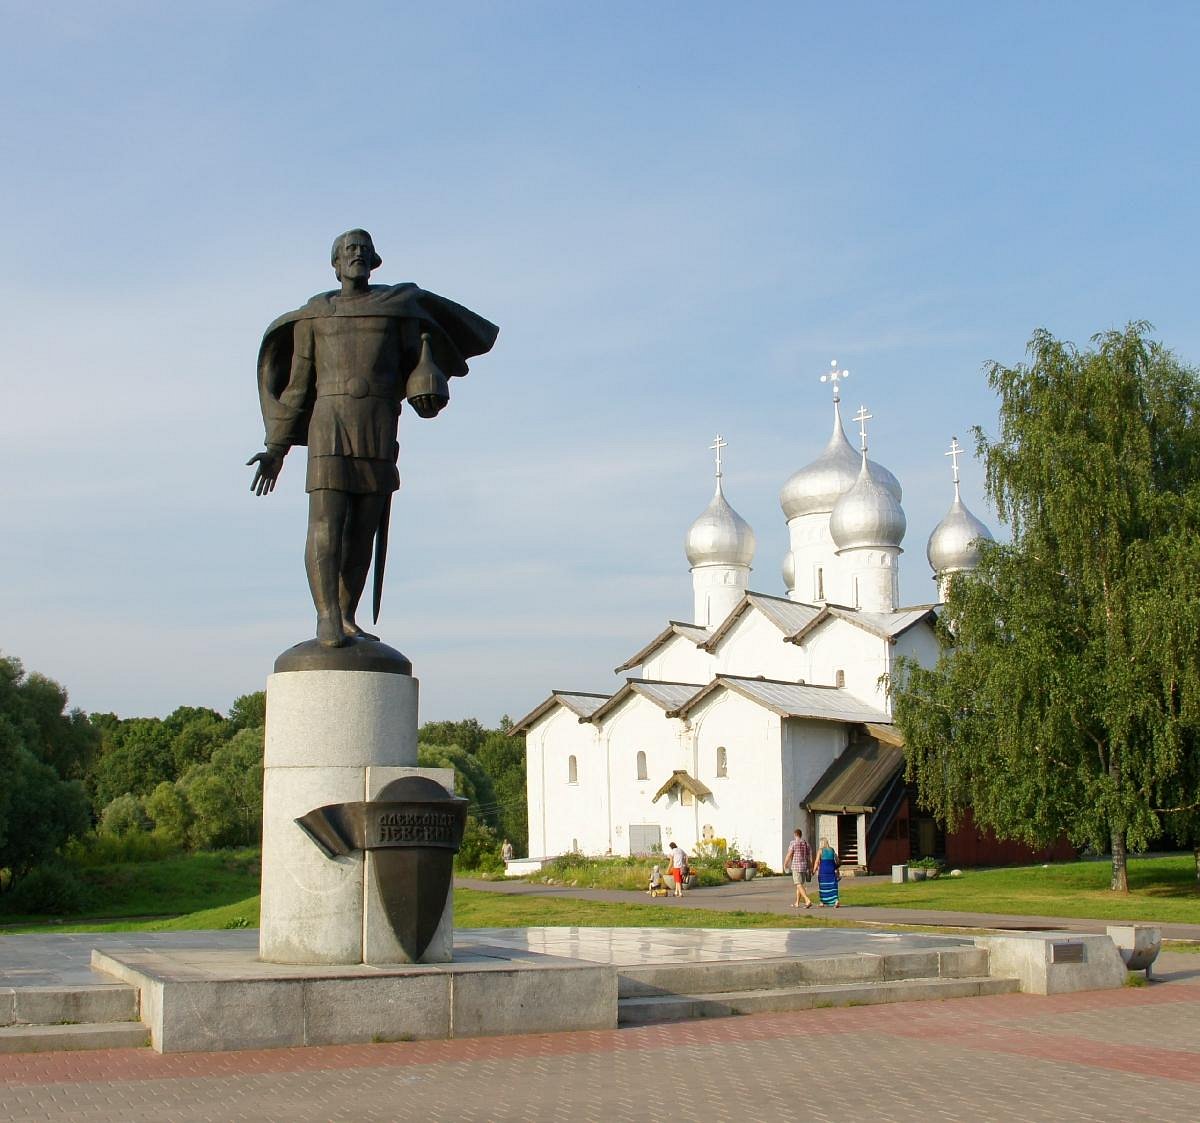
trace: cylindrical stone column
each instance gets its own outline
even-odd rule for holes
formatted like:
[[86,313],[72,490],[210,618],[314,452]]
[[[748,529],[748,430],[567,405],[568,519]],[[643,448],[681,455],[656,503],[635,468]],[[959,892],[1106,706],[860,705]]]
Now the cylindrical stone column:
[[363,962],[364,858],[361,853],[331,859],[325,855],[294,821],[321,805],[369,800],[375,795],[368,790],[368,769],[417,765],[418,681],[407,674],[340,670],[278,671],[268,679],[265,755],[260,957],[267,961],[304,964],[346,964]]

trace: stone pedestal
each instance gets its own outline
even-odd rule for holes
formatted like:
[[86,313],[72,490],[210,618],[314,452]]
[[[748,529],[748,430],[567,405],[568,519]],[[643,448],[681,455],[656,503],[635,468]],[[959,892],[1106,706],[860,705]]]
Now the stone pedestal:
[[[373,800],[386,783],[403,775],[425,774],[453,793],[453,771],[448,769],[417,770],[418,683],[412,676],[375,670],[287,670],[271,675],[267,685],[260,958],[275,963],[335,965],[406,962],[377,899],[371,855],[358,852],[343,857],[327,858],[294,820],[323,805]],[[421,961],[448,962],[452,954],[452,903],[449,897],[439,930]]]

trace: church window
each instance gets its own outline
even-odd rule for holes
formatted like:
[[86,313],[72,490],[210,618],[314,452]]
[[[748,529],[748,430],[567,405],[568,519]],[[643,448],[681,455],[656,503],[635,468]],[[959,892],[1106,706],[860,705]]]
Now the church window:
[[816,571],[815,590],[815,599],[819,601],[824,599],[823,567],[817,567]]
[[638,751],[636,759],[637,780],[648,780],[647,757],[645,751]]
[[577,765],[577,759],[575,755],[571,755],[568,759],[568,783],[573,784],[578,784]]
[[716,776],[725,778],[728,774],[727,767],[727,751],[725,746],[718,746],[716,750]]
[[839,668],[835,673],[835,687],[842,688],[845,686],[845,671]]

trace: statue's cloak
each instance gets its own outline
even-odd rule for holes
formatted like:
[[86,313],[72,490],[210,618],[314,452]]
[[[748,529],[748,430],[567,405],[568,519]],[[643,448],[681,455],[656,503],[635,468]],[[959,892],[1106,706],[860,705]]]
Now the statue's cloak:
[[407,335],[418,349],[421,333],[429,333],[434,360],[446,376],[462,376],[468,373],[467,359],[490,351],[500,330],[497,326],[457,303],[407,282],[392,286],[370,285],[367,298],[341,308],[340,289],[313,296],[305,305],[276,319],[265,332],[258,357],[258,381],[261,407],[268,432],[289,445],[307,445],[311,408],[295,418],[278,400],[289,382],[294,348],[294,326],[300,320],[337,316],[394,318],[403,321]]

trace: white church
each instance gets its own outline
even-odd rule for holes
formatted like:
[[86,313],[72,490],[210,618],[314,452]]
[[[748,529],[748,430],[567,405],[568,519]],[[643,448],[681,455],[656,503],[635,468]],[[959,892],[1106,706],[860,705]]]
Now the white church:
[[[610,694],[557,690],[513,727],[526,735],[530,854],[653,854],[675,842],[689,852],[698,841],[718,838],[777,868],[792,832],[799,825],[809,839],[829,838],[847,869],[881,869],[920,854],[946,854],[947,840],[933,820],[921,816],[904,781],[902,743],[891,725],[890,701],[883,682],[901,655],[931,666],[938,652],[934,631],[937,604],[899,605],[898,569],[906,523],[898,479],[867,456],[866,408],[858,412],[860,451],[849,444],[840,412],[840,371],[833,367],[833,431],[821,455],[787,479],[779,497],[791,541],[783,565],[786,596],[754,592],[748,588],[756,536],[723,495],[720,436],[716,441],[716,488],[710,503],[686,533],[685,550],[693,578],[692,620],[672,621],[615,671],[621,681]],[[948,512],[929,537],[927,553],[940,597],[951,575],[977,566],[979,541],[993,536],[960,500],[957,440],[952,445],[954,496]]]

